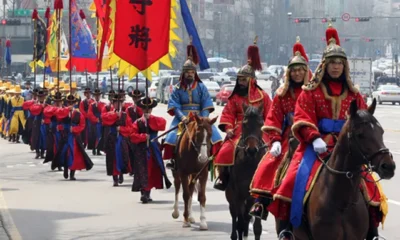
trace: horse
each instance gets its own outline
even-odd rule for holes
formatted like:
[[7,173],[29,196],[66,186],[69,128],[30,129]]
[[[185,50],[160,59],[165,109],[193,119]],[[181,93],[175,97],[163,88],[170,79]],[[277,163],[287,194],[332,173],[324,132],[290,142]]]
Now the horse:
[[375,98],[367,110],[358,109],[356,101],[351,102],[350,109],[350,115],[340,133],[335,147],[326,163],[322,160],[323,167],[306,203],[304,212],[305,216],[300,227],[294,230],[295,239],[333,240],[334,239],[365,239],[370,240],[375,239],[368,230],[370,225],[369,218],[368,203],[364,200],[359,187],[362,178],[365,178],[366,171],[373,171],[377,173],[381,179],[391,179],[394,175],[396,166],[390,151],[384,146],[383,136],[384,130],[373,115],[376,107],[376,101]]
[[200,230],[208,230],[205,213],[206,209],[206,197],[205,193],[208,176],[208,170],[209,160],[211,153],[211,148],[212,125],[216,122],[218,117],[211,119],[204,117],[200,117],[196,114],[194,114],[195,121],[189,122],[182,133],[178,142],[175,162],[177,169],[172,171],[174,179],[175,193],[175,199],[172,216],[175,220],[179,217],[178,202],[179,202],[178,195],[182,184],[184,204],[184,219],[182,227],[186,228],[191,227],[191,224],[196,222],[192,215],[192,196],[195,189],[196,189],[198,196],[198,200],[200,204]]
[[[242,133],[236,148],[235,155],[235,164],[229,168],[229,179],[225,193],[226,198],[229,204],[229,208],[232,219],[232,226],[231,239],[233,240],[240,239],[238,240],[247,239],[249,230],[249,225],[251,218],[249,214],[250,208],[254,203],[254,199],[250,194],[250,184],[259,163],[266,152],[265,146],[262,137],[263,134],[260,128],[264,125],[263,112],[263,105],[256,107],[250,106],[243,104],[244,117],[242,124]],[[261,219],[255,218],[253,226],[254,235],[256,240],[260,239],[262,231]]]

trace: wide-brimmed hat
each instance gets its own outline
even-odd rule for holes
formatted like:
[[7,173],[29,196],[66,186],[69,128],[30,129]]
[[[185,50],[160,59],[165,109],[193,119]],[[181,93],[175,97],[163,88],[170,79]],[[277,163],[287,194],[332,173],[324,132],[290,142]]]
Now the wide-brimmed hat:
[[21,87],[18,85],[16,85],[14,89],[13,93],[20,94],[21,94]]
[[76,82],[72,82],[71,87],[71,89],[77,89],[77,83]]
[[94,89],[94,91],[91,91],[91,94],[96,95],[101,95],[102,93],[100,89],[98,88]]
[[47,95],[43,89],[38,90],[40,89],[34,89],[34,92],[36,90],[37,91],[36,94],[38,97],[45,97]]
[[63,101],[64,99],[64,97],[63,97],[61,92],[57,92],[51,97],[52,99],[52,101],[59,102]]
[[[32,94],[35,96],[37,96],[39,91],[39,90],[40,89],[36,88],[32,90]],[[42,91],[43,93],[43,90]]]
[[65,99],[65,101],[69,103],[73,103],[77,101],[78,99],[73,95],[69,94]]
[[27,85],[31,85],[31,84],[30,80],[28,80],[23,84]]
[[140,99],[137,104],[138,106],[139,107],[143,109],[151,109],[156,107],[158,103],[153,99],[148,97],[144,97]]
[[144,93],[137,89],[133,90],[133,91],[128,93],[129,96],[133,98],[133,97],[138,98],[144,97]]
[[114,101],[119,101],[123,102],[125,99],[125,95],[117,94],[112,94],[114,95],[110,95],[111,100]]
[[84,93],[91,93],[91,88],[88,88],[88,87],[84,89]]

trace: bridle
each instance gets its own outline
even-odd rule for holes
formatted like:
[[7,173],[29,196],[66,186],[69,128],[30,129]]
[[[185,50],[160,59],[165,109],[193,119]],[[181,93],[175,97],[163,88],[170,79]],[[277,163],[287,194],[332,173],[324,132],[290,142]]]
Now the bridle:
[[[200,159],[202,156],[200,151],[201,147],[206,146],[206,147],[208,146],[208,142],[207,141],[205,142],[203,141],[199,146],[197,145],[196,144],[190,136],[190,135],[189,136],[189,140],[192,146],[198,155],[198,159]],[[187,125],[185,124],[184,123],[185,133],[189,134],[189,132],[188,129]],[[202,124],[197,123],[197,128],[202,128],[205,126]],[[203,137],[206,138],[206,136]]]
[[[345,175],[348,179],[352,179],[354,176],[359,174],[363,172],[372,172],[374,167],[372,164],[372,160],[377,156],[383,154],[387,154],[392,155],[389,150],[388,148],[381,148],[375,152],[370,155],[367,154],[361,149],[359,141],[355,138],[353,133],[352,133],[354,129],[354,124],[353,124],[348,132],[346,136],[348,141],[348,147],[349,151],[348,155],[352,156],[354,153],[352,150],[352,146],[354,146],[357,154],[361,155],[363,159],[363,164],[367,166],[365,167],[367,168],[354,171],[341,171],[334,169],[328,165],[325,161],[318,156],[318,158],[323,164],[327,169],[329,172],[338,175]],[[369,123],[371,122],[365,121],[362,122],[358,124],[364,124]],[[327,157],[330,157],[332,154],[332,152],[330,152]],[[382,179],[380,179],[374,182],[378,182]],[[363,178],[367,181],[371,181],[370,180]]]

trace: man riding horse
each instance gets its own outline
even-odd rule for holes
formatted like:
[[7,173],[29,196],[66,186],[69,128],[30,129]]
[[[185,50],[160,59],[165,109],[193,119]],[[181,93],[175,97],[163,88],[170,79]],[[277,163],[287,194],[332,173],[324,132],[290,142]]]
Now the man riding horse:
[[[164,145],[164,154],[163,159],[171,159],[171,163],[167,163],[167,168],[176,169],[174,160],[178,137],[178,124],[181,122],[186,125],[190,120],[190,113],[195,113],[201,117],[208,117],[214,110],[213,102],[206,87],[199,78],[196,71],[196,66],[199,62],[197,52],[194,46],[191,44],[187,46],[187,54],[188,58],[183,67],[179,82],[176,86],[173,87],[173,91],[168,102],[168,113],[174,117],[169,130],[174,129],[167,134]],[[219,148],[222,138],[216,127],[212,125],[212,152],[215,152]]]
[[[339,134],[347,118],[351,102],[355,100],[359,109],[366,109],[367,106],[358,90],[354,87],[350,77],[350,70],[345,51],[340,45],[337,31],[330,25],[326,32],[327,47],[324,52],[322,61],[318,67],[312,80],[303,87],[303,91],[298,98],[295,109],[292,131],[295,137],[300,143],[294,154],[287,171],[281,183],[274,193],[274,200],[267,209],[282,221],[290,221],[289,227],[280,235],[281,239],[289,239],[291,235],[291,225],[297,229],[303,221],[303,203],[311,191],[320,170],[313,168],[317,159],[327,159],[334,148]],[[378,226],[386,212],[379,209],[380,203],[384,198],[378,190],[377,184],[368,172],[360,187],[370,211],[370,232],[374,237],[378,235]],[[333,207],[331,211],[342,211],[340,210]]]
[[[237,76],[236,84],[232,93],[228,99],[228,102],[223,109],[219,126],[220,130],[226,133],[226,139],[223,144],[214,161],[214,163],[217,167],[219,175],[215,183],[214,188],[224,191],[226,188],[229,175],[226,168],[233,165],[235,161],[235,154],[236,146],[240,138],[242,131],[241,127],[244,114],[243,109],[243,104],[254,106],[258,106],[263,105],[263,118],[265,121],[271,102],[270,96],[257,85],[255,74],[255,70],[262,70],[258,49],[255,39],[254,45],[249,46],[248,51],[248,63],[241,68],[238,73]],[[264,135],[264,142],[267,143],[266,135]]]
[[293,47],[293,56],[290,60],[286,72],[286,76],[284,81],[284,85],[279,88],[272,102],[271,111],[268,112],[267,118],[262,129],[269,137],[270,151],[264,156],[255,173],[250,188],[253,196],[258,197],[256,202],[250,212],[250,215],[266,220],[267,214],[266,208],[272,200],[273,190],[279,185],[280,181],[281,171],[286,169],[289,159],[289,148],[293,152],[294,150],[290,143],[294,141],[291,133],[291,129],[293,122],[293,117],[296,101],[302,91],[303,84],[307,84],[312,75],[308,67],[308,59],[303,46],[300,42],[300,38],[297,36],[297,40]]

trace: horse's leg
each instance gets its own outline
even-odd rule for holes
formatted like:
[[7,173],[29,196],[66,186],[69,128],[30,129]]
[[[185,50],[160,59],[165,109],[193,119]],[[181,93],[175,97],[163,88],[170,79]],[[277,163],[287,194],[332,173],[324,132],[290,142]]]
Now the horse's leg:
[[198,200],[200,204],[200,230],[208,230],[205,213],[206,209],[206,185],[208,176],[208,172],[206,169],[200,176],[198,182],[199,185],[198,190]]
[[190,197],[189,186],[189,180],[188,175],[182,174],[180,174],[181,181],[182,185],[183,192],[184,206],[184,212],[183,217],[184,215],[183,227],[190,227],[191,225],[188,219],[189,215],[188,206]]
[[250,221],[252,217],[248,214],[254,201],[249,197],[247,201],[245,203],[245,208],[243,213],[244,223],[243,228],[244,226],[243,233],[244,239],[247,240],[248,235],[249,231],[249,227]]
[[262,229],[262,223],[261,219],[257,218],[255,218],[253,225],[253,231],[255,236],[255,240],[259,240],[261,239]]
[[[254,218],[253,227],[253,232],[255,236],[255,240],[259,240],[262,233],[262,228],[261,219],[257,218]],[[253,198],[252,200],[249,199],[246,203],[246,209],[245,216],[248,216],[248,220],[245,230],[246,228],[245,235],[244,233],[245,239],[248,235],[249,225],[251,218],[251,216],[247,213],[249,213],[251,208],[254,203],[254,202]]]
[[[188,218],[190,223],[195,223],[195,220],[192,215],[192,205],[193,193],[195,188],[196,183],[194,184],[190,182],[189,181],[189,195],[190,197],[188,203],[188,212],[189,210],[188,215],[189,217]],[[194,176],[188,178],[191,180],[193,177]]]
[[243,200],[239,199],[236,200],[237,205],[236,206],[236,210],[238,214],[237,230],[238,232],[239,240],[243,240],[244,227],[245,223],[245,215],[244,217],[245,209],[245,205]]
[[231,215],[232,221],[231,240],[237,240],[237,216],[235,202],[234,198],[233,193],[230,187],[228,186],[225,193],[227,201],[229,202],[229,210]]
[[174,203],[172,216],[175,220],[176,219],[179,217],[179,195],[181,182],[179,174],[175,171],[172,171],[174,179],[175,195],[175,201]]

